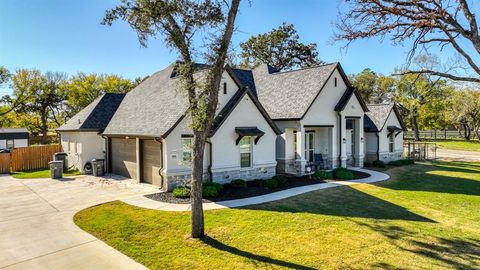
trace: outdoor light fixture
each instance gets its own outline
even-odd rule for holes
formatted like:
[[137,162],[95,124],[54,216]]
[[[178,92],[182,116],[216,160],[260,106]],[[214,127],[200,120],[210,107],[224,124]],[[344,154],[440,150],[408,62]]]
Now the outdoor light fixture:
[[362,136],[361,138],[361,142],[364,142],[364,138]]
[[343,143],[346,143],[346,138],[343,138]]
[[129,138],[129,136],[127,136],[124,138],[128,140]]

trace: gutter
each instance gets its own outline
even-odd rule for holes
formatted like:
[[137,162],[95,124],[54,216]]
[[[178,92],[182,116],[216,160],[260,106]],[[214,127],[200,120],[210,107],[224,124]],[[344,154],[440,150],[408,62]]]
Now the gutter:
[[375,132],[377,139],[377,149],[376,154],[377,156],[377,160],[380,160],[379,154],[380,140],[379,132]]
[[210,182],[213,182],[212,162],[213,150],[213,144],[209,141],[205,141],[209,146],[209,164],[207,168],[208,174],[209,174],[209,178]]
[[162,171],[164,168],[164,162],[163,149],[163,145],[162,138],[160,137],[154,137],[154,141],[160,143],[160,152],[161,158],[160,163],[160,167],[158,171],[158,173],[161,179],[161,184],[162,190],[164,187],[164,177],[162,173]]
[[106,171],[110,173],[111,173],[110,158],[110,150],[111,150],[108,143],[108,137],[104,135],[100,135],[100,131],[98,135],[99,135],[104,139],[105,143],[105,157]]

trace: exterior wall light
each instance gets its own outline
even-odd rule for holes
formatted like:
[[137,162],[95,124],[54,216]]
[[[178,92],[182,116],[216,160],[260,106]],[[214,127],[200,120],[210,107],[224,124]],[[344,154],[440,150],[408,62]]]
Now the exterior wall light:
[[127,136],[124,138],[128,140],[129,138],[129,136]]
[[343,143],[346,143],[346,138],[344,138],[342,139]]
[[361,138],[361,142],[364,142],[364,138],[362,136]]

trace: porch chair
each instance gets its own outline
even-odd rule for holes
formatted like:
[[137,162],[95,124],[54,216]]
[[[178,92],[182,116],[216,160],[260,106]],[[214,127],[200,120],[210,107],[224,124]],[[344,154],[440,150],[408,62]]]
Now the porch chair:
[[325,169],[323,159],[323,157],[321,153],[317,153],[319,154],[314,154],[314,161],[312,162],[308,162],[310,163],[306,165],[309,166],[312,168],[312,172],[316,171],[317,170],[321,170]]

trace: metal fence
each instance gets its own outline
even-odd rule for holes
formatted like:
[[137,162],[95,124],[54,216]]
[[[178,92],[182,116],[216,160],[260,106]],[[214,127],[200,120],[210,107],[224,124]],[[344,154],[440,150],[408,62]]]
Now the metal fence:
[[421,142],[405,141],[403,147],[404,151],[403,155],[405,158],[414,160],[419,161],[435,161],[436,159],[436,143],[430,142]]
[[[426,130],[422,131],[419,131],[420,140],[421,139],[430,139],[434,140],[441,139],[445,140],[452,139],[464,139],[464,131],[460,130]],[[414,139],[415,137],[414,131],[406,131],[404,137],[407,139]],[[472,136],[472,140],[475,136],[475,133],[473,132],[471,134]]]

